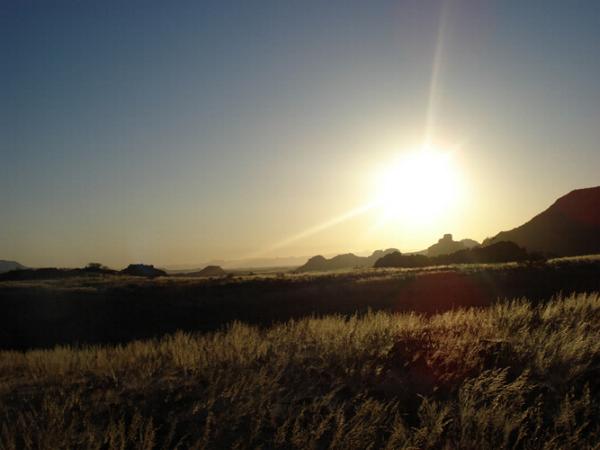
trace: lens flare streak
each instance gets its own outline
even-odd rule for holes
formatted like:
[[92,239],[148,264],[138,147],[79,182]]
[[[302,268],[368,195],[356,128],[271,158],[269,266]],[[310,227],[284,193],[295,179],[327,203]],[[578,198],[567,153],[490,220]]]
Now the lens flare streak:
[[355,208],[327,221],[309,228],[295,235],[285,239],[249,257],[257,257],[287,246],[295,242],[311,236],[361,215],[369,211],[375,207],[377,203],[373,202]]

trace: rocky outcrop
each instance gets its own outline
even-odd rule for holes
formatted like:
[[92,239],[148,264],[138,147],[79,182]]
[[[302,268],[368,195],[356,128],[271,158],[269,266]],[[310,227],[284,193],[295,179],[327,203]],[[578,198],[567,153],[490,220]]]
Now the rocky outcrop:
[[15,270],[21,270],[26,269],[26,267],[15,261],[1,260],[0,261],[0,273],[3,273]]
[[453,240],[452,234],[446,234],[441,238],[439,239],[437,243],[430,246],[427,250],[427,256],[432,257],[449,254],[463,249],[466,247],[461,243]]
[[472,248],[479,246],[479,244],[477,241],[470,239],[464,239],[460,241],[454,241],[452,234],[446,234],[441,238],[439,239],[437,243],[432,245],[426,250],[425,254],[430,257],[434,257],[442,255],[447,255],[455,252],[460,250]]
[[139,276],[152,278],[160,276],[165,276],[168,274],[164,271],[156,268],[152,265],[138,264],[130,264],[127,268],[122,270],[121,273],[132,276]]

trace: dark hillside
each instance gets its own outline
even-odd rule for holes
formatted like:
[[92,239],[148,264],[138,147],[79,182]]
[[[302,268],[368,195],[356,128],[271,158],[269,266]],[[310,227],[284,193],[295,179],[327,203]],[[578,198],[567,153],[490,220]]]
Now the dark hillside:
[[540,252],[550,255],[561,256],[593,254],[600,253],[600,186],[591,188],[575,190],[560,198],[550,207],[526,223],[512,230],[502,232],[495,236],[484,241],[483,246],[503,241],[512,241],[525,248],[529,251]]
[[15,270],[19,270],[26,269],[26,267],[19,263],[15,261],[0,260],[0,274],[3,273]]
[[374,267],[379,268],[387,268],[391,267],[402,268],[435,266],[455,264],[481,264],[530,261],[539,259],[538,255],[527,254],[526,250],[511,242],[498,242],[485,247],[475,247],[456,251],[450,254],[444,254],[433,257],[412,254],[406,255],[396,252],[387,255],[376,261]]
[[380,258],[386,255],[398,251],[395,249],[388,249],[386,250],[377,250],[368,256],[357,256],[352,253],[342,254],[336,256],[328,259],[320,255],[315,256],[311,258],[302,266],[296,269],[296,272],[316,272],[333,271],[347,269],[354,269],[358,268],[373,267],[374,263]]

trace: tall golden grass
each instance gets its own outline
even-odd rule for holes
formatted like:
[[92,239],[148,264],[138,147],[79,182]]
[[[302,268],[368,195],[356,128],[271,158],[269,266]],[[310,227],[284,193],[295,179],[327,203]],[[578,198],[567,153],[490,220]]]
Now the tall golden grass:
[[0,352],[0,448],[5,449],[130,449],[164,448],[421,449],[425,448],[466,449],[503,448],[536,449],[600,448],[600,305],[600,294],[590,293],[557,298],[545,304],[533,307],[524,299],[504,302],[482,309],[458,310],[428,317],[415,314],[371,313],[363,316],[306,318],[263,330],[235,322],[224,331],[202,335],[179,333],[157,340],[133,342],[123,346],[65,347],[24,352]]

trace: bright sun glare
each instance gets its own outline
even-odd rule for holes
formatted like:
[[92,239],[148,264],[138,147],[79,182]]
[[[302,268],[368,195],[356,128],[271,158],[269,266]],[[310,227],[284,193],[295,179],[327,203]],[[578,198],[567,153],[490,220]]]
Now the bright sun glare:
[[457,169],[454,163],[451,152],[427,148],[415,150],[402,155],[390,165],[378,176],[379,184],[375,202],[381,211],[383,221],[400,221],[407,224],[422,225],[438,219],[453,208],[461,198],[461,180]]

